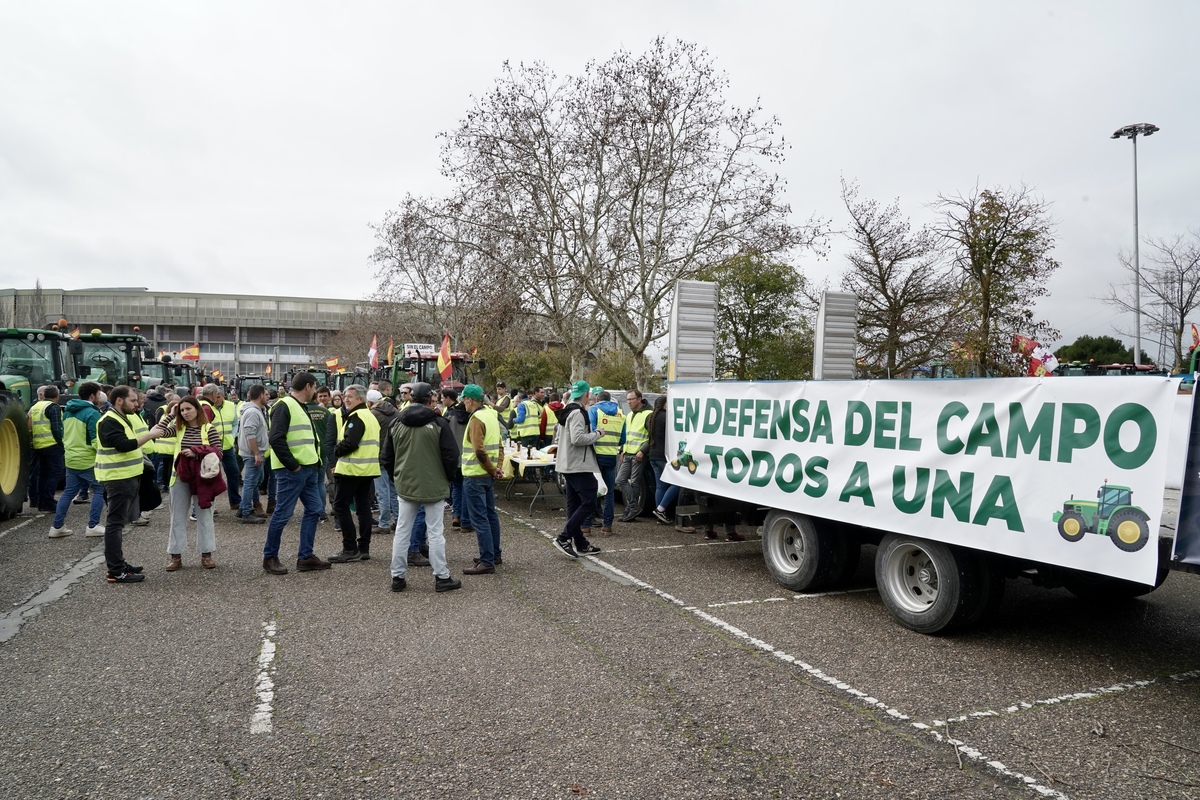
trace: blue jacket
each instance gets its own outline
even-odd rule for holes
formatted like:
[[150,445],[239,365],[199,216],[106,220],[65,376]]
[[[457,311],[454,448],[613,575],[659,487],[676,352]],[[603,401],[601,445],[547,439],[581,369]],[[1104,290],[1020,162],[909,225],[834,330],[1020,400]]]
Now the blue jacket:
[[[598,413],[601,412],[609,416],[616,416],[619,412],[619,405],[614,401],[601,401],[591,405],[588,410],[589,419],[592,430],[596,430],[598,425]],[[619,447],[623,447],[625,440],[625,432],[622,430],[618,444]]]

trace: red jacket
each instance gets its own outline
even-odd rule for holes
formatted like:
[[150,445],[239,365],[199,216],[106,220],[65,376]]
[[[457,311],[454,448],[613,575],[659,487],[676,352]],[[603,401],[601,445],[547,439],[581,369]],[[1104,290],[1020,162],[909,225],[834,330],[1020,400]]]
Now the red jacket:
[[204,456],[209,453],[214,453],[220,458],[222,448],[205,445],[191,448],[196,454],[196,458],[190,458],[181,453],[175,462],[176,480],[185,482],[196,497],[198,506],[203,509],[211,508],[213,499],[228,489],[222,473],[210,479],[200,477],[200,466]]

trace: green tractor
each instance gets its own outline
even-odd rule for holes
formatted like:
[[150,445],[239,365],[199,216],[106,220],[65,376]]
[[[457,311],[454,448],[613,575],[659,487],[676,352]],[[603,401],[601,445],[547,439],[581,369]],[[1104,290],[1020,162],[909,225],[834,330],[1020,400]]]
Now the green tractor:
[[1119,549],[1129,552],[1135,552],[1143,548],[1150,539],[1149,516],[1139,507],[1132,505],[1132,491],[1129,487],[1106,484],[1097,491],[1097,502],[1072,499],[1064,503],[1063,510],[1053,514],[1052,521],[1056,523],[1060,535],[1069,542],[1078,542],[1089,532],[1108,537]]
[[698,464],[688,449],[686,441],[681,441],[679,444],[676,458],[671,461],[671,466],[677,470],[681,468],[681,466],[686,467],[691,474],[695,474],[698,468]]
[[36,392],[40,386],[54,384],[59,390],[61,403],[72,394],[76,382],[75,357],[79,351],[79,344],[57,330],[17,329],[0,329],[0,520],[7,520],[20,513],[26,496],[32,450],[26,412],[36,401]]

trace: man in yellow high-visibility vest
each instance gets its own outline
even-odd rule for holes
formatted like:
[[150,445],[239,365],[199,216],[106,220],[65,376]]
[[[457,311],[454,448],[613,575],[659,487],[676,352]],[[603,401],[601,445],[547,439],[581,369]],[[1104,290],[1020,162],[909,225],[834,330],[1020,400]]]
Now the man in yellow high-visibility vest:
[[315,395],[317,382],[312,373],[300,372],[293,378],[290,394],[279,399],[270,409],[269,442],[273,472],[276,483],[276,504],[269,521],[266,541],[263,552],[263,568],[266,573],[277,575],[288,574],[278,558],[283,529],[291,519],[297,500],[304,504],[304,514],[301,522],[296,567],[298,571],[328,570],[332,563],[316,556],[313,550],[321,509],[316,473],[321,467],[314,429],[306,406]]
[[55,494],[64,472],[64,457],[62,413],[58,403],[59,391],[54,385],[45,385],[39,394],[40,399],[29,409],[28,418],[33,448],[34,468],[31,473],[30,488],[31,505],[44,512],[56,512]]
[[641,492],[647,460],[642,450],[648,439],[648,424],[652,411],[646,406],[641,391],[632,388],[625,394],[630,410],[624,419],[623,444],[618,459],[618,469],[616,479],[616,486],[622,493],[625,503],[625,509],[620,521],[631,522],[638,517],[642,509]]
[[97,480],[103,485],[108,505],[104,536],[107,581],[111,583],[135,583],[143,580],[142,568],[129,565],[124,558],[121,539],[124,527],[138,517],[138,498],[144,462],[142,447],[148,441],[162,437],[166,433],[161,424],[139,433],[133,418],[137,413],[139,405],[136,390],[124,385],[115,387],[109,397],[111,408],[102,415],[97,425],[99,444],[94,467]]

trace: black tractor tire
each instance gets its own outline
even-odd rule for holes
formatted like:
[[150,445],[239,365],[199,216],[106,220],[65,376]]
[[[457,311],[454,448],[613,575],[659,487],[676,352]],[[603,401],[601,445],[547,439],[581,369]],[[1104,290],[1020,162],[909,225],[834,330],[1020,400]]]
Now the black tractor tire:
[[822,525],[822,521],[791,511],[771,510],[763,522],[762,546],[764,561],[770,574],[782,586],[795,592],[814,592],[828,587],[845,578],[848,566],[857,564],[859,544],[832,527]]
[[22,404],[17,396],[0,391],[0,520],[8,520],[19,514],[27,495],[32,447],[27,420]]
[[1058,531],[1063,538],[1070,542],[1078,542],[1086,535],[1087,531],[1086,523],[1083,517],[1078,513],[1074,511],[1065,511],[1060,517],[1058,524]]
[[1150,534],[1147,515],[1132,508],[1127,508],[1115,512],[1110,518],[1107,530],[1108,536],[1119,549],[1128,552],[1136,552],[1142,549],[1150,540]]
[[878,590],[889,613],[903,626],[918,633],[933,634],[944,633],[973,624],[980,619],[988,602],[994,595],[983,588],[982,563],[977,553],[938,542],[909,536],[889,533],[881,541],[876,554],[875,570]]

